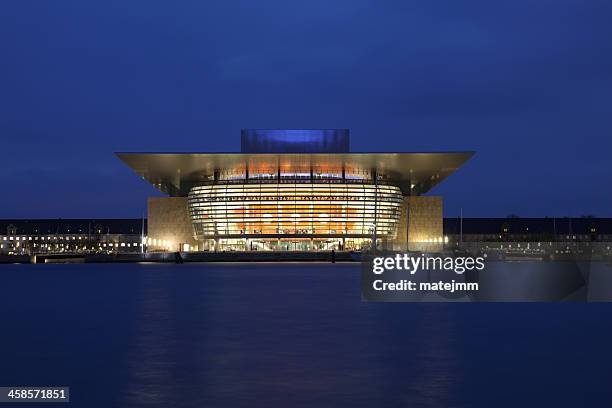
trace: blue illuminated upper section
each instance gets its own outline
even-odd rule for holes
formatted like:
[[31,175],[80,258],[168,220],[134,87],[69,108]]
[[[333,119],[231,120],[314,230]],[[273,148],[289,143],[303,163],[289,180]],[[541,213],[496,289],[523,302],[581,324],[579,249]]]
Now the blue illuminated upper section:
[[241,153],[349,153],[349,129],[309,129],[305,130],[283,129],[241,129]]

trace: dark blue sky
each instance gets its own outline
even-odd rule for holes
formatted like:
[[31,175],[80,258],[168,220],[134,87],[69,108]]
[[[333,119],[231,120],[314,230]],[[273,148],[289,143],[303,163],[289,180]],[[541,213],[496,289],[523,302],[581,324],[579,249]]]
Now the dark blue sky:
[[350,128],[353,151],[421,151],[474,150],[478,153],[468,164],[432,192],[445,195],[445,215],[454,217],[463,206],[465,216],[544,216],[581,215],[612,216],[612,136],[612,2],[604,0],[515,0],[507,2],[439,0],[363,1],[359,0],[259,1],[67,1],[4,0],[0,17],[0,217],[139,217],[155,190],[115,158],[113,151],[238,151],[240,128]]

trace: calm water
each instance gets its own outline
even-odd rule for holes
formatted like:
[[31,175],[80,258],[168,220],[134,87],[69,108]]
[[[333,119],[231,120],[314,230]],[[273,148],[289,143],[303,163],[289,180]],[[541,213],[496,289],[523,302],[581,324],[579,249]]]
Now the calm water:
[[0,385],[69,385],[73,407],[126,407],[149,406],[172,407],[383,407],[408,406],[425,407],[610,406],[612,399],[612,304],[368,304],[360,302],[359,265],[325,264],[163,264],[0,265]]

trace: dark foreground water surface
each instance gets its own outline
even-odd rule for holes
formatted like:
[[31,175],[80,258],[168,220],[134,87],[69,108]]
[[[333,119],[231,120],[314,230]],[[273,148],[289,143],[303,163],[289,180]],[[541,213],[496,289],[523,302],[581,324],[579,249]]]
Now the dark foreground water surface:
[[358,264],[245,264],[146,264],[0,265],[0,386],[71,386],[71,407],[371,407],[584,407],[612,406],[612,304],[483,304],[361,303]]

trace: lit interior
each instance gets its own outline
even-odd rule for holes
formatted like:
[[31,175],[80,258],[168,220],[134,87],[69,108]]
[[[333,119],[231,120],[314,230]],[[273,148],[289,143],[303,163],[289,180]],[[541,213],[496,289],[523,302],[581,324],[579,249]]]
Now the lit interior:
[[386,185],[331,183],[273,183],[269,184],[222,184],[193,187],[189,194],[189,208],[194,227],[196,238],[202,240],[213,238],[233,238],[255,236],[307,235],[309,237],[333,237],[339,235],[350,237],[372,237],[375,224],[378,237],[391,239],[395,237],[400,215],[402,196],[400,189],[396,186]]

